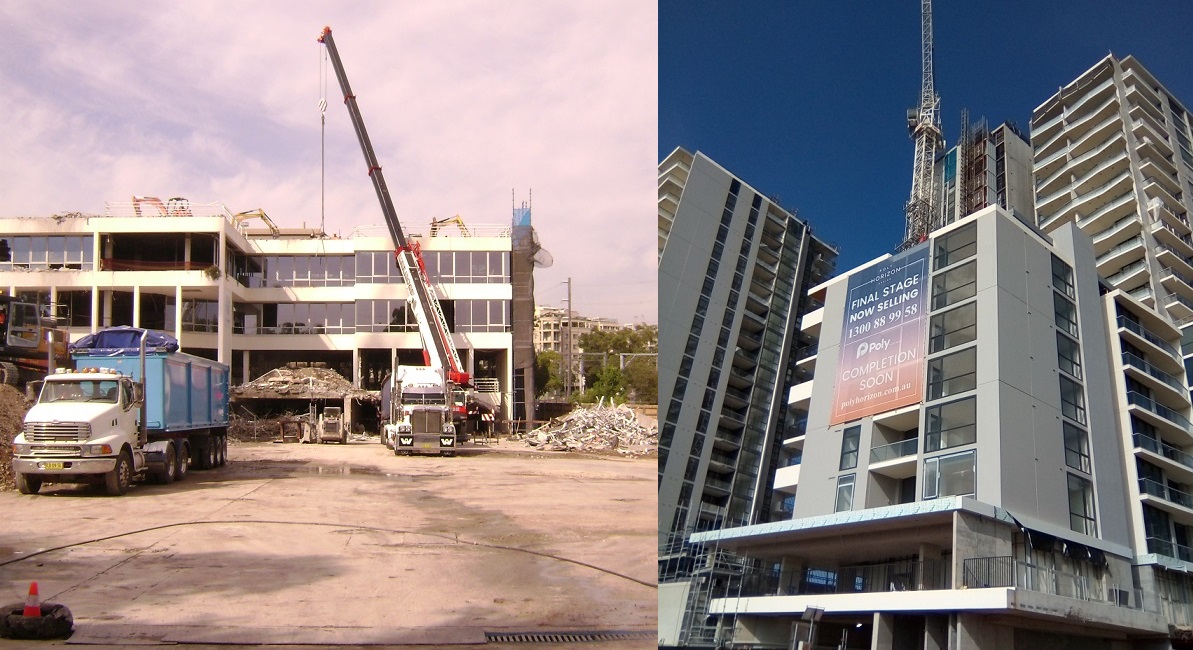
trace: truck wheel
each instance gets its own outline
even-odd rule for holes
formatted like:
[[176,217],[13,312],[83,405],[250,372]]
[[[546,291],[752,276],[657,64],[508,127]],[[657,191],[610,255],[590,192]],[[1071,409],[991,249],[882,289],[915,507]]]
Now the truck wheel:
[[206,438],[198,438],[195,443],[192,458],[192,469],[201,470],[205,470],[210,468],[209,462],[211,453],[210,444],[210,439]]
[[218,466],[222,467],[226,465],[227,449],[227,436],[219,436],[217,445],[218,455]]
[[176,480],[176,457],[173,444],[167,447],[165,455],[164,467],[158,472],[154,476],[156,482],[165,485],[172,483]]
[[189,456],[187,444],[181,443],[177,446],[179,450],[177,455],[176,462],[175,481],[181,481],[186,477],[189,463]]
[[113,496],[120,496],[125,494],[131,485],[132,475],[132,462],[127,452],[122,452],[118,458],[117,463],[114,469],[105,475],[105,488],[108,495]]
[[20,493],[32,495],[38,493],[42,485],[42,479],[40,476],[21,473],[17,473],[15,478],[17,487]]

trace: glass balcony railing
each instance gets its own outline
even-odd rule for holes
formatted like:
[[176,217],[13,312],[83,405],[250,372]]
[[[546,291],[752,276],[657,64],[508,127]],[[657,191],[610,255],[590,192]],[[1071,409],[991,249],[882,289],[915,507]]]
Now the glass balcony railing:
[[1191,425],[1188,419],[1184,416],[1172,409],[1156,402],[1149,397],[1134,391],[1127,392],[1128,402],[1133,405],[1139,406],[1150,412],[1175,424],[1186,431],[1190,430]]
[[901,441],[872,448],[870,452],[870,462],[875,463],[898,458],[915,455],[918,450],[918,438],[911,438]]
[[1144,478],[1139,480],[1139,488],[1141,493],[1157,497],[1169,502],[1189,509],[1193,509],[1193,496],[1186,492],[1157,481]]
[[1117,320],[1119,326],[1133,332],[1144,339],[1168,353],[1179,360],[1180,356],[1174,346],[1166,341],[1161,337],[1147,329],[1138,323],[1119,316]]
[[1155,438],[1139,433],[1133,433],[1133,439],[1135,446],[1163,456],[1188,468],[1193,469],[1193,456],[1169,444]]
[[1124,365],[1136,368],[1142,371],[1146,374],[1158,380],[1178,392],[1184,394],[1187,389],[1181,380],[1158,368],[1145,359],[1139,356],[1129,352],[1124,352],[1122,357]]

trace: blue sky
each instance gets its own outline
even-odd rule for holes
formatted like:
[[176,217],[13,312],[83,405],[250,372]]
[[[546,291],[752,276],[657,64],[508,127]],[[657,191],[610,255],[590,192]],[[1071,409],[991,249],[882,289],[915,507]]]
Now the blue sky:
[[[812,225],[815,234],[841,247],[838,268],[843,271],[891,250],[900,242],[904,231],[903,205],[910,191],[914,146],[906,131],[906,111],[917,103],[920,90],[920,3],[912,0],[817,2],[766,0],[748,5],[707,0],[659,0],[659,161],[678,146],[703,152],[762,193],[773,196]],[[1186,108],[1193,108],[1193,2],[1179,0],[1027,2],[1023,0],[939,0],[934,3],[936,89],[941,98],[943,128],[949,147],[958,139],[961,108],[968,108],[971,122],[983,115],[992,126],[1014,120],[1026,133],[1032,110],[1112,51],[1119,58],[1134,54]]]

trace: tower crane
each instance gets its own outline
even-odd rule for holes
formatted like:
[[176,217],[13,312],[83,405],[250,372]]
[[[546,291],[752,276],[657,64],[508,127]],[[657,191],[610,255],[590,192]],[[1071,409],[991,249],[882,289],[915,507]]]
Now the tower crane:
[[906,234],[901,248],[907,248],[925,240],[927,236],[938,224],[936,192],[939,186],[935,165],[937,152],[945,147],[939,113],[939,98],[934,89],[932,0],[921,0],[922,20],[922,84],[919,108],[908,110],[908,130],[915,143],[914,168],[910,197],[905,207],[906,219]]

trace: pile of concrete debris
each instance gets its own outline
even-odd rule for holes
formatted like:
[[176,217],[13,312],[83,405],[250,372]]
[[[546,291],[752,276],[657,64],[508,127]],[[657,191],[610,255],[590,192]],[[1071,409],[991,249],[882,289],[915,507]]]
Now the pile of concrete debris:
[[22,430],[24,416],[29,406],[21,392],[9,385],[0,385],[0,490],[15,490],[15,478],[12,472],[12,441]]
[[350,398],[358,400],[372,400],[377,398],[368,391],[355,388],[352,383],[335,371],[327,368],[317,367],[295,367],[288,366],[274,369],[248,383],[231,388],[232,399],[339,399]]
[[512,439],[522,441],[535,448],[550,451],[583,451],[604,452],[613,451],[624,455],[641,456],[656,454],[658,450],[658,434],[657,425],[648,427],[643,425],[635,412],[625,405],[610,407],[598,405],[594,407],[581,407],[560,418],[554,418],[546,424],[524,434],[515,435]]
[[229,420],[228,435],[230,440],[245,442],[265,442],[283,440],[283,431],[287,435],[302,435],[302,424],[310,418],[305,414],[286,414],[278,417],[260,418],[233,414]]

